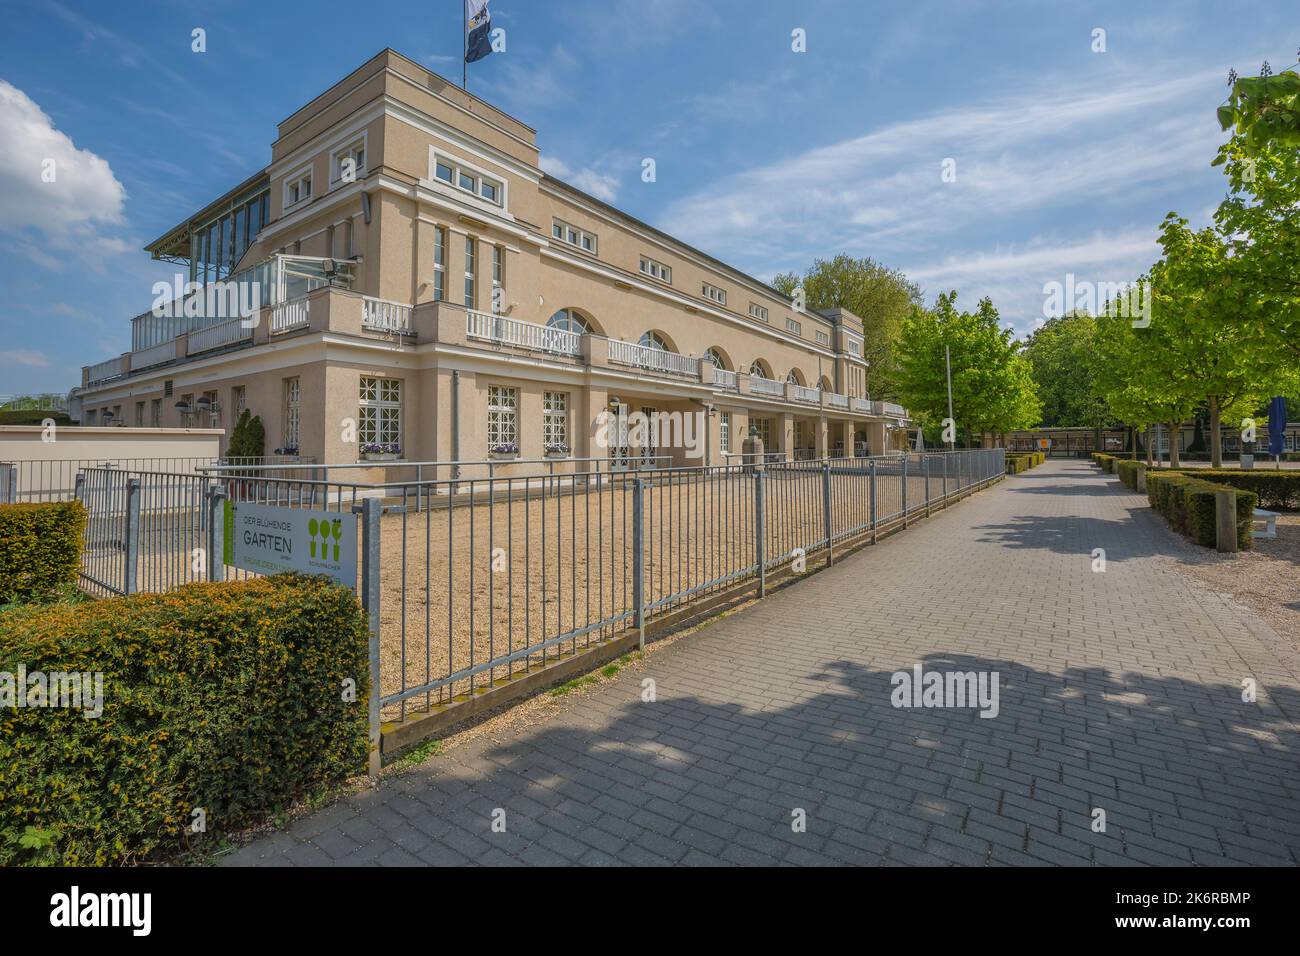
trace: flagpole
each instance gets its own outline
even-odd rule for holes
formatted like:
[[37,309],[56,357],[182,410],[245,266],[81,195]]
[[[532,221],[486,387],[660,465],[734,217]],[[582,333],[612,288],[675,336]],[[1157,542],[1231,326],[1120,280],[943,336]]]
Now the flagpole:
[[463,50],[462,60],[463,74],[463,79],[462,84],[463,90],[467,91],[467,63],[468,49],[467,45],[468,41],[468,0],[461,0],[463,15],[463,28],[462,32]]

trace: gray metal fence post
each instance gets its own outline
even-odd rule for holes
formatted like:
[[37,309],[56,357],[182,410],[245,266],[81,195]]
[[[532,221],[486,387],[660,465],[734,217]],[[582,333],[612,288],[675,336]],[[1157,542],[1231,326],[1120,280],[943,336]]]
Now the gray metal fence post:
[[207,578],[209,582],[220,582],[224,580],[224,504],[226,495],[220,483],[215,483],[208,488],[208,529]]
[[831,510],[831,504],[832,500],[831,491],[830,467],[829,463],[823,463],[822,474],[822,492],[824,519],[824,530],[826,541],[826,563],[827,567],[831,566],[833,559],[833,526]]
[[930,465],[931,459],[927,456],[923,458],[924,484],[925,506],[926,517],[930,517]]
[[124,544],[125,544],[123,594],[136,593],[138,585],[137,580],[141,487],[140,478],[127,478]]
[[83,498],[85,482],[85,472],[79,470],[75,478],[74,491],[74,499],[85,503]]
[[0,503],[10,504],[15,503],[17,495],[17,464],[0,463]]
[[876,464],[875,459],[870,459],[868,467],[869,489],[869,514],[872,544],[875,544],[877,539],[877,493]]
[[755,555],[758,577],[758,593],[760,598],[766,596],[765,521],[765,506],[764,502],[765,494],[765,484],[764,473],[761,469],[754,472],[755,482],[754,492],[755,510],[754,526],[755,530]]
[[380,580],[381,526],[382,506],[378,499],[366,498],[352,510],[361,514],[362,568],[360,588],[363,607],[367,614],[369,625],[368,658],[369,677],[368,700],[368,774],[373,777],[379,774],[382,764],[382,742],[380,716],[380,607],[381,599]]
[[902,459],[901,472],[902,478],[901,485],[903,528],[906,529],[908,525],[907,519],[908,511],[908,497],[907,493],[908,487],[908,455],[905,453]]
[[633,480],[633,518],[632,525],[634,621],[638,631],[638,647],[643,652],[645,645],[645,567],[643,550],[644,536],[643,507],[644,479],[638,477]]

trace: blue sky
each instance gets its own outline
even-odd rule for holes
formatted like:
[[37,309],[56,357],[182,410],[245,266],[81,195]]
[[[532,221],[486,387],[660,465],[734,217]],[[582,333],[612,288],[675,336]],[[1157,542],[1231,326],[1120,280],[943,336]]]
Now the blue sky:
[[[1300,7],[1293,2],[902,2],[689,0],[492,0],[493,24],[506,30],[507,51],[470,66],[470,89],[537,129],[545,169],[763,279],[843,251],[901,268],[933,296],[954,287],[968,304],[987,294],[1022,335],[1042,321],[1045,282],[1130,280],[1154,260],[1156,227],[1170,209],[1204,223],[1225,192],[1221,174],[1208,165],[1222,136],[1214,119],[1230,67],[1254,73],[1266,58],[1278,69],[1294,64],[1300,41]],[[66,389],[79,381],[79,367],[129,349],[129,318],[150,307],[152,283],[176,271],[141,252],[142,245],[266,164],[276,123],[386,45],[451,78],[460,78],[460,0],[386,0],[378,4],[162,0],[0,0],[0,279],[7,293],[0,308],[0,393]],[[59,180],[41,182],[41,160],[58,157]],[[191,52],[193,28],[207,30],[207,53]],[[806,30],[807,53],[791,51],[793,29]],[[656,160],[657,182],[640,180],[645,157]],[[942,181],[945,159],[955,160],[955,182]],[[1093,52],[1096,28],[1105,29],[1105,53]]]

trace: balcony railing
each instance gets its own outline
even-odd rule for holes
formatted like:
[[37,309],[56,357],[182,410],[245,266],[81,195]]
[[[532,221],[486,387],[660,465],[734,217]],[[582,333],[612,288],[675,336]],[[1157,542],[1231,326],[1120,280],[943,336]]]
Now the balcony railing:
[[188,340],[188,354],[194,354],[226,347],[252,339],[254,330],[251,326],[246,327],[243,319],[234,320],[191,333]]
[[868,414],[876,414],[874,407],[877,403],[874,403],[868,399],[855,397],[850,400],[850,404],[851,410]]
[[468,310],[466,336],[500,344],[549,352],[562,355],[577,356],[581,354],[581,337],[578,333],[482,312]]
[[750,376],[749,381],[750,391],[755,394],[779,397],[783,397],[785,390],[784,383],[774,380]]
[[309,308],[310,304],[308,299],[304,297],[273,307],[270,325],[270,334],[277,334],[308,326],[310,322]]
[[796,400],[820,404],[821,396],[821,390],[796,384],[793,386],[794,396]]
[[699,366],[699,359],[677,353],[617,340],[609,340],[609,360],[614,363],[657,371],[688,375],[698,374]]
[[363,297],[363,315],[362,324],[364,329],[404,335],[414,334],[412,320],[413,310],[412,306],[396,302],[369,297]]
[[834,408],[846,409],[850,406],[848,396],[831,392],[827,392],[826,397],[827,403],[829,407]]
[[88,368],[88,383],[95,384],[110,381],[123,377],[122,362],[120,356],[93,365]]
[[131,353],[130,368],[132,372],[156,366],[176,358],[176,345],[174,341],[169,341],[156,346]]
[[882,408],[883,414],[902,417],[906,415],[906,409],[902,406],[898,404],[889,402],[882,402]]
[[738,386],[738,378],[737,373],[723,369],[715,369],[714,374],[714,384],[720,388],[731,389],[736,389]]

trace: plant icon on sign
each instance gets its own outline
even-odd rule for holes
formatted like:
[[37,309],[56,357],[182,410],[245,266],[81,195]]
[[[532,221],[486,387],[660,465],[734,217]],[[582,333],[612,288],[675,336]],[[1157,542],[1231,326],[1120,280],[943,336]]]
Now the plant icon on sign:
[[332,522],[331,533],[334,540],[333,551],[333,559],[336,563],[339,560],[340,548],[339,542],[342,537],[342,523],[341,519],[336,519]]
[[310,554],[312,558],[316,558],[316,538],[318,534],[319,525],[317,519],[311,518],[308,523],[308,530],[311,538],[310,549]]

